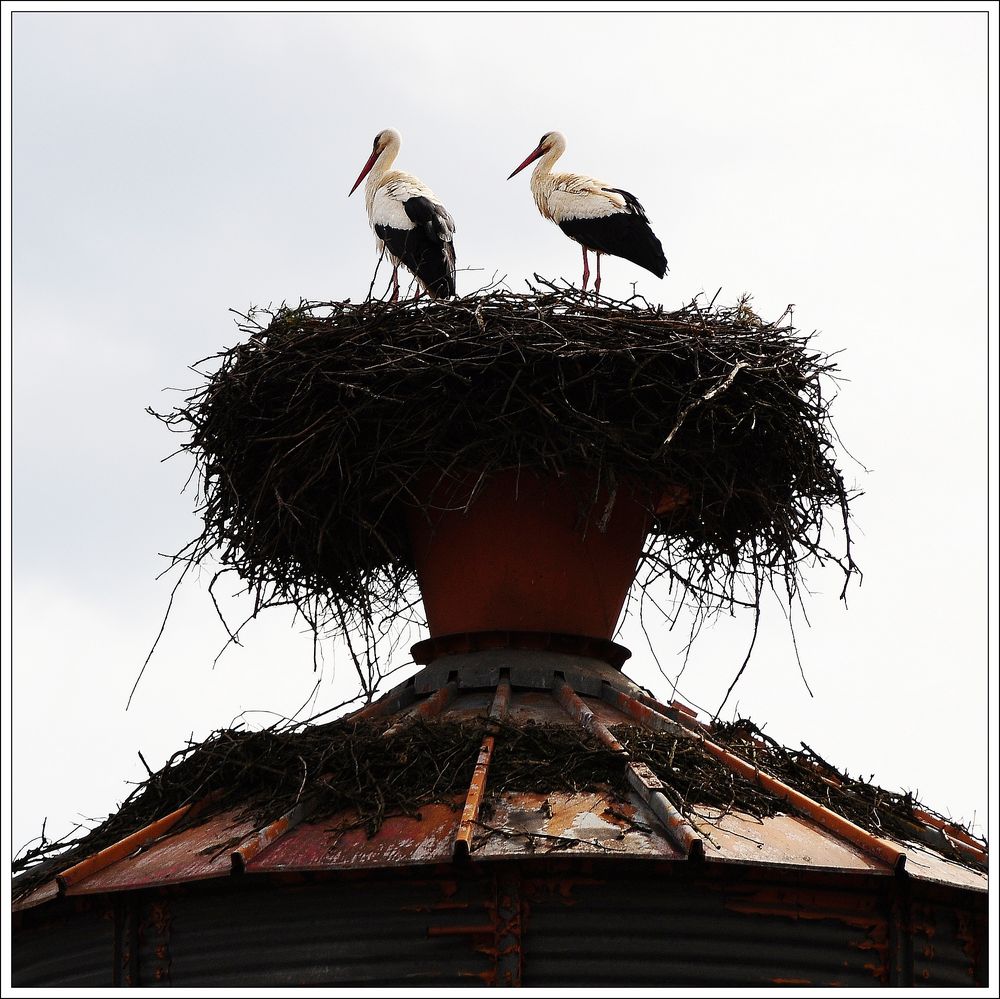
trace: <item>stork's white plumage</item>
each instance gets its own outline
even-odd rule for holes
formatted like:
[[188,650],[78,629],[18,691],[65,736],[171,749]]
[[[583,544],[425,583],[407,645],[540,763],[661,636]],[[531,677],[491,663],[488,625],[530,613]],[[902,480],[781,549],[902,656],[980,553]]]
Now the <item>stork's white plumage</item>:
[[596,254],[595,292],[599,292],[601,283],[600,262],[602,253],[626,258],[662,278],[667,270],[667,262],[661,245],[651,228],[642,206],[632,194],[589,176],[567,173],[552,173],[552,167],[566,149],[566,138],[558,131],[544,134],[536,148],[509,176],[508,180],[535,160],[539,161],[532,172],[530,186],[537,207],[542,216],[554,222],[571,238],[581,244],[583,251],[583,291],[587,288],[589,277],[588,249]]
[[400,149],[401,137],[394,129],[385,129],[375,137],[372,153],[351,190],[351,195],[366,177],[365,200],[370,223],[376,235],[379,253],[385,248],[393,264],[393,302],[398,298],[398,268],[401,263],[415,276],[421,288],[435,299],[455,296],[454,220],[431,190],[413,175],[390,169]]

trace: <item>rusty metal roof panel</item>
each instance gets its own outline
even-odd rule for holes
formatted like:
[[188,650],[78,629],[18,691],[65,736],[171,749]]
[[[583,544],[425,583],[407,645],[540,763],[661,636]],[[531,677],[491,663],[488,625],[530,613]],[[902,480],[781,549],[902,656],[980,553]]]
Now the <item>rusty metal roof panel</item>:
[[43,883],[24,897],[14,902],[11,909],[15,912],[25,910],[52,900],[58,896],[59,892],[58,884],[54,879]]
[[512,724],[523,724],[529,722],[541,725],[572,725],[573,721],[558,704],[548,691],[514,690],[508,710],[508,717]]
[[451,861],[452,845],[460,817],[458,800],[454,808],[446,803],[422,806],[417,816],[394,816],[387,819],[373,836],[368,837],[364,828],[345,828],[357,817],[349,813],[343,813],[321,822],[301,824],[259,854],[246,867],[247,873],[266,872],[375,868],[415,864],[424,864]]
[[968,888],[984,892],[988,890],[988,877],[986,873],[974,870],[941,856],[929,848],[914,844],[904,844],[907,858],[907,873],[916,879]]
[[193,881],[229,875],[232,867],[230,853],[233,846],[254,830],[255,822],[241,817],[242,808],[222,813],[207,821],[174,834],[168,834],[148,847],[107,867],[68,889],[66,895],[82,895]]
[[626,856],[633,858],[684,859],[684,855],[667,839],[651,811],[634,796],[628,801],[617,800],[603,793],[530,793],[509,794],[493,799],[489,819],[481,819],[471,854],[474,859],[523,856],[596,854],[607,857]]
[[695,806],[695,828],[704,835],[706,859],[753,864],[813,867],[826,869],[878,873],[889,873],[889,868],[846,841],[833,836],[805,818],[787,814],[780,814],[760,819],[744,813],[728,812],[705,806]]

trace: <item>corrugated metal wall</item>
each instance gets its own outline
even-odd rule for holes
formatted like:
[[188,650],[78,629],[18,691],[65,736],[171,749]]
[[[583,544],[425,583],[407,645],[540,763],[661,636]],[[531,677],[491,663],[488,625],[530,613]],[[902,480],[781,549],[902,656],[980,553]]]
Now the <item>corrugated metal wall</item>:
[[[456,980],[490,973],[493,960],[471,949],[461,934],[428,935],[429,926],[451,928],[470,923],[489,925],[484,882],[466,882],[446,896],[439,882],[355,882],[285,887],[279,892],[258,889],[240,892],[236,900],[231,895],[183,896],[170,901],[169,974],[165,980],[176,986],[221,987],[250,983],[262,986],[327,985],[364,985],[379,981],[429,985],[457,984]],[[140,954],[140,984],[151,984],[145,975],[147,942]],[[451,898],[451,908],[437,907],[444,898]]]
[[911,901],[894,878],[772,873],[766,880],[751,868],[566,861],[467,867],[277,882],[249,875],[171,889],[96,897],[86,904],[68,899],[22,914],[13,942],[14,985],[132,985],[223,986],[361,985],[697,986],[985,984],[985,897],[967,892],[932,893]]
[[780,901],[765,897],[768,889],[745,891],[705,884],[672,885],[668,880],[660,891],[645,881],[630,880],[599,884],[578,884],[569,896],[552,893],[529,903],[524,940],[524,985],[541,986],[673,985],[770,986],[777,984],[872,986],[886,981],[887,925],[871,895],[815,891],[788,890]]
[[109,987],[114,984],[115,928],[112,904],[105,898],[96,904],[75,904],[46,919],[42,925],[14,933],[12,947],[12,981],[15,986],[73,987]]
[[977,975],[977,963],[985,946],[985,940],[977,933],[975,922],[970,913],[940,905],[914,904],[912,910],[914,984],[920,986],[960,986],[973,984]]

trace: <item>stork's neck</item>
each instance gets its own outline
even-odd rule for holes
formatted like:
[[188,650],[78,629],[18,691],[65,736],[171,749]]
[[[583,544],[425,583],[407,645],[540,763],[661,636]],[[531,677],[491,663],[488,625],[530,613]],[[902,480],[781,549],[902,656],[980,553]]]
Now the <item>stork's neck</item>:
[[381,184],[383,179],[395,160],[399,150],[399,144],[391,141],[382,151],[376,160],[366,179],[365,194],[367,208],[370,216],[372,211],[375,195]]
[[530,189],[539,212],[546,218],[552,218],[548,205],[548,198],[555,183],[551,172],[553,166],[564,151],[564,147],[560,145],[554,145],[537,162],[532,172],[530,182]]
[[532,182],[533,184],[540,180],[546,175],[550,173],[556,161],[560,158],[564,151],[565,147],[560,144],[554,144],[537,162],[532,172]]

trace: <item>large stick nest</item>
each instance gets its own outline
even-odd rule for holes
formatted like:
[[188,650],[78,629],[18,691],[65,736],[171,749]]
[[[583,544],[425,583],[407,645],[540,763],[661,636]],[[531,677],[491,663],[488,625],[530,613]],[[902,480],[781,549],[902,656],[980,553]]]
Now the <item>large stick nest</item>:
[[745,302],[722,309],[697,302],[670,313],[636,298],[622,303],[554,289],[525,296],[503,291],[443,302],[305,303],[241,317],[245,341],[211,359],[218,364],[180,408],[160,417],[188,438],[182,447],[195,457],[200,477],[203,532],[181,555],[187,565],[215,554],[256,592],[257,605],[294,604],[311,621],[341,628],[394,615],[407,603],[413,568],[405,521],[406,506],[415,504],[414,483],[428,469],[490,473],[517,467],[555,473],[586,467],[611,492],[623,477],[636,476],[652,490],[680,487],[686,505],[656,520],[645,551],[646,583],[665,577],[703,608],[757,603],[767,584],[792,597],[803,559],[836,560],[849,578],[854,569],[848,531],[839,557],[824,545],[824,518],[847,527],[849,495],[835,459],[826,383],[836,367],[788,322],[764,323]]

